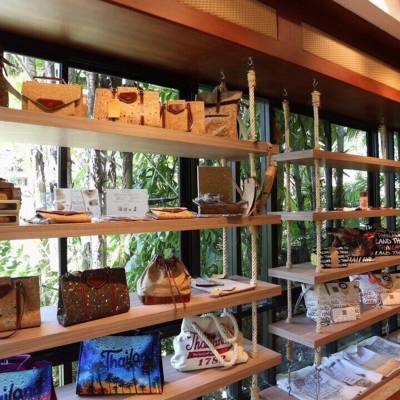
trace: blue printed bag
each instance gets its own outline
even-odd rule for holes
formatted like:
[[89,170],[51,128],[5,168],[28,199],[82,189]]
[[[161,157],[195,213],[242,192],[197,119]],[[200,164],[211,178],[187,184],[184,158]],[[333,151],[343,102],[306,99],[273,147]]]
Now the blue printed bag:
[[51,364],[45,361],[32,362],[29,355],[22,355],[0,360],[0,400],[56,400],[56,396],[53,385],[52,376],[52,368]]
[[161,354],[160,338],[158,333],[130,336],[110,336],[93,339],[82,342],[79,359],[76,394],[84,396],[97,395],[140,394],[162,394],[164,381]]

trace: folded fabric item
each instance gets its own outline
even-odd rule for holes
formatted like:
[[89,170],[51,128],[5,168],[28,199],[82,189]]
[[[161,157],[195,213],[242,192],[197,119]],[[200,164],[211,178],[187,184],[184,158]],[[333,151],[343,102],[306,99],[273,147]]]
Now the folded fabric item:
[[373,336],[359,343],[359,345],[364,347],[379,354],[382,354],[391,357],[400,359],[400,344],[382,338],[378,336]]
[[199,279],[192,280],[192,287],[209,293],[211,297],[221,297],[246,291],[252,290],[256,287],[249,282],[241,282],[236,280],[228,279],[221,279],[215,278],[211,280],[216,284],[212,285],[204,285],[204,279],[201,278]]
[[400,369],[400,360],[381,354],[379,354],[365,347],[352,346],[341,353],[343,358],[356,365],[366,369],[374,371],[381,374],[385,376],[389,376],[396,371]]
[[71,211],[67,212],[63,211],[55,211],[37,210],[36,213],[37,213],[35,217],[31,218],[28,222],[36,224],[44,224],[67,223],[91,223],[91,217],[89,214],[81,212],[75,212]]
[[[338,400],[351,400],[363,392],[365,388],[347,385],[333,378],[323,370],[321,370],[319,376],[320,376],[319,385],[318,384],[315,368],[312,365],[291,373],[291,395],[300,400]],[[279,388],[285,391],[289,390],[288,375],[278,375],[277,380],[277,384]],[[319,393],[317,393],[317,389],[319,386]]]
[[187,208],[182,207],[178,207],[174,208],[172,207],[170,208],[151,208],[150,211],[150,216],[156,219],[162,220],[177,219],[189,219],[194,218],[195,214],[187,209]]
[[383,375],[355,365],[344,359],[337,357],[336,354],[328,358],[324,358],[322,361],[322,370],[333,378],[348,385],[361,387],[367,389],[379,382],[383,379]]

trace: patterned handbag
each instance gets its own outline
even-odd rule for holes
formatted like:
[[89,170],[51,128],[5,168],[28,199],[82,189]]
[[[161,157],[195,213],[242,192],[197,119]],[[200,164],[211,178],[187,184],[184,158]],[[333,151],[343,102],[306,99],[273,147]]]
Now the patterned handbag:
[[188,371],[220,367],[229,368],[237,364],[247,362],[248,356],[244,349],[243,342],[243,337],[239,330],[237,323],[233,315],[226,313],[222,317],[217,317],[211,313],[198,317],[189,317],[183,319],[180,334],[174,338],[173,344],[174,348],[174,355],[171,359],[171,363],[173,367],[180,371]]
[[335,238],[331,246],[337,247],[346,246],[349,250],[349,256],[348,261],[349,263],[370,262],[374,260],[375,256],[375,232],[354,228],[337,228],[328,232],[329,235]]
[[376,234],[375,252],[375,256],[396,256],[400,255],[400,232],[394,231],[390,231],[386,229],[380,227],[375,230]]
[[[341,282],[337,283],[328,283],[321,285],[320,298],[317,297],[317,294],[312,286],[304,284],[302,284],[302,293],[297,302],[295,309],[297,308],[303,296],[304,297],[307,313],[307,317],[315,321],[317,317],[317,304],[319,303],[321,315],[321,320],[324,325],[336,322],[343,322],[360,318],[360,298],[358,282],[348,283]],[[345,309],[345,313],[340,311]]]
[[104,268],[102,269],[88,270],[83,272],[67,273],[60,277],[59,288],[59,301],[57,314],[58,320],[61,325],[66,326],[123,313],[128,311],[130,307],[130,301],[125,272],[124,268]]
[[[344,246],[336,246],[338,247],[330,246],[332,247],[322,248],[321,251],[321,268],[344,268],[348,266],[349,260],[349,249]],[[311,256],[311,262],[313,265],[317,265],[317,260],[316,249],[313,249]]]
[[400,274],[395,273],[391,274],[385,273],[377,274],[370,273],[357,276],[350,276],[350,281],[358,281],[360,286],[362,303],[366,305],[389,305],[400,304]]
[[50,363],[43,361],[32,362],[30,355],[25,354],[6,359],[0,360],[0,388],[2,391],[2,396],[0,393],[0,398],[6,400],[18,399],[29,400],[56,400],[57,398],[54,390],[52,376],[52,367]]
[[156,333],[131,336],[109,336],[83,341],[81,345],[78,367],[76,393],[81,396],[132,394],[162,394],[164,381],[161,353],[160,335]]
[[19,278],[1,277],[0,280],[0,332],[7,331],[11,331],[0,339],[8,338],[14,335],[18,329],[40,326],[41,322],[40,307],[39,276],[23,277]]

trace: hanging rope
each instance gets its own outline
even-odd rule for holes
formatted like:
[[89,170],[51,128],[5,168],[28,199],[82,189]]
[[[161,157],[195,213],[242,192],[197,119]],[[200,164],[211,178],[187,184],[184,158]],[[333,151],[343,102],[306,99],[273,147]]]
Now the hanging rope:
[[[383,122],[379,127],[379,132],[382,151],[382,158],[387,160],[388,156],[387,135],[387,130],[386,126]],[[389,198],[386,194],[388,193],[389,181],[389,177],[387,172],[384,172],[384,184],[385,202],[385,206],[388,207],[390,206],[389,202]],[[385,272],[389,271],[389,267],[384,269]],[[386,228],[388,228],[387,223],[387,219],[386,222]]]
[[[249,103],[250,125],[250,135],[249,139],[252,141],[256,141],[256,137],[255,96],[256,76],[252,59],[249,57],[249,67],[247,76],[249,89]],[[252,284],[256,285],[258,272],[258,246],[257,242],[258,230],[255,226],[250,226],[251,240],[251,250],[252,254],[251,261],[251,280]],[[257,330],[258,326],[257,313],[257,303],[253,301],[252,306],[252,357],[256,357],[257,353]],[[259,398],[258,378],[256,374],[252,376],[251,393],[251,400],[258,400]],[[255,154],[251,153],[249,156],[251,177],[256,178],[256,163]]]
[[[313,86],[313,90],[311,94],[314,120],[314,149],[319,151],[320,147],[319,117],[320,97],[320,92],[316,91],[317,83],[314,79]],[[321,187],[320,166],[320,162],[317,158],[314,163],[315,169],[315,207],[317,212],[321,212]],[[321,257],[322,235],[322,225],[321,221],[316,221],[315,225],[316,227],[316,249],[317,261],[316,272],[321,273]],[[320,382],[319,371],[319,367],[321,364],[321,349],[320,347],[315,350],[314,357],[314,364],[316,369],[317,391],[317,400],[319,397],[319,386]],[[319,300],[321,296],[321,285],[316,285],[317,304],[316,327],[316,332],[321,333],[321,313],[320,302]]]
[[[290,134],[289,115],[290,117],[289,104],[287,98],[285,98],[282,103],[284,117],[285,139],[285,152],[291,152],[290,141]],[[285,188],[286,186],[285,195],[286,211],[291,212],[290,180],[290,163],[286,161],[285,166],[286,173],[285,178]],[[287,257],[286,266],[288,269],[292,268],[292,246],[291,225],[291,221],[287,221]],[[287,305],[288,309],[287,320],[288,323],[292,322],[293,311],[292,306],[292,281],[288,280],[287,283]],[[284,97],[287,97],[287,93],[285,89],[284,93]]]
[[[223,228],[223,245],[222,243],[223,251],[223,270],[222,275],[223,275],[225,279],[228,275],[229,264],[228,247],[228,228]],[[222,161],[222,166],[225,167],[227,166],[227,162],[225,158]]]

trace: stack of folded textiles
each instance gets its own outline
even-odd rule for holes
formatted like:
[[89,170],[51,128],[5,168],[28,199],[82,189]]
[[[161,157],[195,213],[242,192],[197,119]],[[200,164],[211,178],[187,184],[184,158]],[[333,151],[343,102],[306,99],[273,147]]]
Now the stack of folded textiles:
[[[351,400],[356,398],[385,378],[400,370],[400,344],[378,337],[374,336],[329,357],[323,358],[318,381],[315,367],[309,366],[291,373],[291,396],[300,400],[312,400],[316,399],[325,400]],[[287,374],[278,375],[277,384],[279,388],[285,391],[289,392],[289,380]]]

